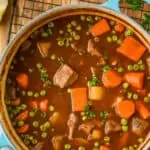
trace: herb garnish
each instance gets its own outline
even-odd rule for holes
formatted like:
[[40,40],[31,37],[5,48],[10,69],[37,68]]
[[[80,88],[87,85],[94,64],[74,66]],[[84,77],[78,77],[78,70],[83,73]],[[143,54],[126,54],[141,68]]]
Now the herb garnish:
[[85,116],[87,116],[87,119],[91,119],[96,117],[96,113],[92,110],[92,106],[90,105],[85,105],[84,112],[85,112]]
[[92,75],[92,78],[90,82],[89,80],[89,86],[97,86],[100,82],[98,78],[94,75]]
[[140,10],[142,5],[142,0],[126,0],[126,4],[127,2],[131,7],[133,10]]
[[148,30],[150,25],[150,14],[146,14],[145,12],[144,17],[142,21],[142,23],[141,23],[144,28],[144,29]]

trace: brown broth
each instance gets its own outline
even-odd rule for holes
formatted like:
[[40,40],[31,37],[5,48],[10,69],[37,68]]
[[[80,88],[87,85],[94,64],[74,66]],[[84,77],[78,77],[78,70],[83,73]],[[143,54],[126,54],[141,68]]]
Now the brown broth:
[[[37,63],[41,63],[47,70],[49,76],[48,78],[52,81],[55,73],[60,65],[57,59],[56,60],[52,60],[48,57],[43,59],[36,45],[37,40],[42,38],[33,39],[29,37],[32,42],[32,48],[30,48],[30,52],[32,50],[36,51],[32,54],[29,54],[29,51],[25,52],[18,51],[18,52],[15,58],[17,62],[16,64],[12,64],[14,68],[10,69],[8,77],[15,84],[8,85],[8,91],[11,86],[18,88],[17,95],[21,100],[21,104],[27,104],[27,111],[32,111],[29,105],[30,100],[35,100],[39,102],[44,99],[48,99],[48,104],[55,107],[55,111],[59,112],[61,116],[59,120],[55,126],[54,125],[55,130],[54,132],[50,131],[47,131],[47,137],[42,139],[40,129],[32,126],[33,121],[38,121],[40,125],[47,121],[53,112],[47,111],[47,115],[45,119],[41,117],[41,111],[37,112],[36,117],[29,117],[25,122],[29,124],[29,130],[26,132],[36,138],[38,142],[44,142],[43,150],[52,150],[53,148],[51,140],[53,136],[60,135],[66,136],[62,144],[62,150],[65,144],[69,143],[72,144],[72,149],[76,150],[78,147],[72,142],[67,139],[68,131],[67,122],[69,115],[72,111],[71,106],[71,100],[70,93],[68,93],[66,88],[62,89],[56,86],[52,85],[48,88],[44,88],[47,92],[46,96],[40,96],[36,98],[27,96],[22,96],[21,92],[23,89],[16,84],[15,78],[18,73],[24,73],[28,74],[29,78],[29,86],[26,90],[28,90],[40,92],[43,87],[43,82],[40,78],[40,73],[36,67]],[[98,71],[98,77],[100,81],[100,86],[103,86],[101,79],[102,73],[101,66],[97,66],[98,58],[87,53],[87,47],[88,39],[93,39],[93,35],[85,35],[88,30],[88,24],[91,25],[86,21],[81,21],[79,16],[71,16],[54,21],[54,28],[51,29],[53,33],[51,37],[41,40],[47,40],[52,43],[52,45],[49,51],[49,56],[52,54],[55,54],[57,58],[63,57],[64,63],[70,66],[78,73],[79,77],[78,80],[69,88],[83,87],[87,87],[87,83],[92,77],[90,69],[91,65],[92,66],[96,67]],[[133,62],[116,51],[120,45],[115,42],[108,43],[107,37],[114,35],[111,33],[113,29],[111,31],[99,36],[99,42],[96,43],[96,46],[102,55],[107,54],[108,56],[108,61],[107,65],[111,65],[112,60],[119,60],[119,66],[125,67],[125,72],[127,71],[127,67],[129,64],[133,64]],[[72,20],[76,20],[77,24],[82,26],[82,30],[77,32],[80,36],[80,40],[76,41],[79,46],[81,47],[84,52],[82,56],[81,56],[69,46],[70,47],[62,46],[63,47],[58,46],[56,39],[60,36],[59,31],[60,29],[67,33],[66,29],[66,25],[72,21]],[[93,108],[96,112],[96,119],[100,120],[99,115],[101,111],[107,111],[111,114],[110,119],[114,120],[120,124],[120,118],[117,114],[116,116],[115,109],[111,106],[117,96],[126,95],[120,92],[123,86],[121,85],[116,88],[110,89],[106,89],[106,95],[104,100],[100,101],[93,101]],[[121,136],[122,132],[117,132],[115,133],[111,133],[109,136],[111,140],[108,146],[109,146],[111,150],[118,150],[118,143]],[[138,136],[134,134],[131,130],[131,123],[132,118],[129,119],[129,136],[130,138],[124,147],[127,147],[131,145],[138,144],[137,140]],[[99,141],[100,144],[104,145],[104,136],[108,136],[104,134],[104,125],[99,129],[102,133],[102,137],[98,140],[94,140],[90,141],[88,145],[83,146],[88,150],[92,150],[94,146],[94,142]],[[86,134],[80,131],[76,127],[75,133],[73,137],[77,138],[78,137],[87,138]],[[116,33],[115,35],[123,40],[125,38],[124,33]],[[142,135],[143,139],[145,137],[147,132],[150,130],[150,124],[147,129]],[[75,114],[80,118],[78,125],[83,123],[79,112]],[[145,77],[145,86],[147,90],[150,86]],[[145,59],[148,55],[146,52],[142,58],[145,65]],[[134,88],[129,88],[128,91],[136,92],[136,89]],[[8,105],[8,109],[12,109],[11,112],[16,107]],[[150,103],[145,105],[150,111]],[[15,117],[11,117],[12,122],[15,122]],[[24,57],[24,61],[19,61],[22,56]],[[32,143],[28,145],[30,148],[34,146]],[[143,96],[140,96],[140,100],[143,101]],[[136,113],[133,115],[138,117],[140,116]],[[150,122],[150,118],[146,121]],[[136,35],[132,35],[136,38],[137,39]],[[147,77],[147,70],[145,75]],[[94,21],[92,24],[97,21]],[[16,125],[14,128],[16,129]]]

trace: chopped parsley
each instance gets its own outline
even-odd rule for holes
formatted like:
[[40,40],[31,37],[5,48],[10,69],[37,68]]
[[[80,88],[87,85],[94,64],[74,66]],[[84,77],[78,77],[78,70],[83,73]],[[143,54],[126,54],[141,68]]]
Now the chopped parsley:
[[150,25],[150,14],[146,14],[145,12],[144,17],[142,21],[142,23],[141,23],[144,28],[144,29],[148,30]]
[[96,117],[96,113],[92,110],[92,106],[90,105],[85,105],[84,111],[85,113],[85,117],[86,115],[87,119],[91,119]]
[[93,74],[91,81],[88,82],[89,86],[97,86],[100,82],[100,80],[94,75]]
[[102,67],[102,71],[105,72],[111,69],[112,68],[108,65],[106,65]]
[[100,118],[103,124],[104,122],[105,124],[106,119],[110,116],[110,113],[107,111],[104,111],[100,112]]
[[126,0],[126,3],[130,5],[133,11],[134,10],[140,10],[142,5],[142,0]]

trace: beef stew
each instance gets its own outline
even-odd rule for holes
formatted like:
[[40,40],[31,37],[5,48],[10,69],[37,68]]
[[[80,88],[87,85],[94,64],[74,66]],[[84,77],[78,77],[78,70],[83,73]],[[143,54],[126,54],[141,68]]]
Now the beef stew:
[[137,149],[144,140],[150,128],[150,82],[149,69],[150,71],[149,54],[146,48],[132,31],[123,25],[114,21],[99,16],[81,15],[77,15],[56,20],[47,24],[41,28],[33,32],[25,42],[20,47],[13,61],[8,74],[5,101],[10,119],[15,130],[18,135],[29,149],[42,150],[126,150],[132,150]]

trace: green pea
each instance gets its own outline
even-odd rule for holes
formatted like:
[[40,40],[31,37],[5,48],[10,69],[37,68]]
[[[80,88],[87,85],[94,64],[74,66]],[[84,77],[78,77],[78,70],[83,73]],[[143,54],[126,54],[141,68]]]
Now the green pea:
[[73,29],[69,28],[68,27],[67,32],[71,33],[73,31],[71,30]]
[[127,98],[129,99],[133,99],[132,98],[133,93],[129,92],[127,94]]
[[41,96],[46,96],[46,90],[41,90],[40,93]]
[[81,112],[80,115],[83,116],[85,115],[85,112]]
[[86,17],[82,15],[80,17],[81,21],[85,21]]
[[56,108],[52,105],[49,106],[49,111],[53,112],[55,109]]
[[139,69],[139,65],[138,64],[134,64],[133,66],[133,70],[136,71],[140,70]]
[[128,120],[124,119],[121,119],[121,125],[127,125],[128,124]]
[[35,92],[34,95],[35,98],[38,98],[39,97],[39,93],[37,92]]
[[111,37],[107,37],[107,42],[110,42],[108,43],[112,42],[112,38]]
[[118,67],[117,71],[120,73],[124,72],[124,68],[122,67]]
[[140,70],[143,71],[145,70],[145,65],[144,64],[140,64],[139,67]]
[[82,29],[81,25],[78,25],[76,28],[77,31],[80,31]]
[[99,16],[95,16],[95,20],[98,21],[102,18]]
[[44,31],[42,33],[41,31],[41,36],[42,38],[46,38],[50,35],[46,32]]
[[85,150],[85,147],[81,146],[80,147],[79,145],[78,150]]
[[42,132],[41,136],[42,138],[46,138],[47,137],[47,133],[46,132]]
[[50,28],[52,28],[56,25],[52,22],[51,22],[47,24],[49,25],[47,26]]
[[77,26],[77,22],[74,20],[72,21],[71,22],[72,27],[73,26]]
[[71,148],[71,144],[65,144],[64,147],[66,150],[70,150]]
[[48,122],[46,122],[43,124],[46,129],[49,129],[51,125],[50,122],[46,121]]
[[128,69],[127,67],[128,71],[132,71],[133,70],[133,66],[132,65],[128,65]]
[[129,150],[134,150],[134,147],[133,146],[129,146]]
[[146,103],[150,103],[150,97],[146,96],[145,98],[144,96],[144,102]]
[[124,82],[122,86],[123,86],[124,89],[127,89],[129,87],[129,83],[128,82]]
[[113,35],[112,38],[113,41],[117,41],[118,39],[119,38],[115,35]]
[[37,121],[33,121],[33,124],[32,122],[33,127],[37,128],[39,126],[39,122]]
[[56,55],[54,54],[53,53],[50,57],[51,60],[56,60]]
[[28,115],[31,117],[33,117],[37,114],[33,111],[32,111],[28,113],[30,114]]
[[86,19],[88,22],[92,22],[93,21],[92,16],[88,16]]
[[116,34],[116,31],[114,30],[112,30],[112,34]]
[[42,64],[41,63],[37,63],[36,66],[39,70],[40,69],[42,68]]
[[110,19],[110,24],[111,26],[115,25],[115,21],[111,20]]
[[58,40],[58,45],[60,46],[64,46],[65,42],[64,44],[64,40],[60,40],[59,42]]
[[25,104],[21,104],[19,107],[20,110],[25,110],[27,107],[27,105]]
[[95,37],[94,40],[97,44],[100,40],[99,37]]
[[47,130],[45,126],[43,125],[41,125],[40,128],[41,131],[44,132]]
[[120,39],[118,39],[117,42],[117,44],[120,44],[118,45],[122,44],[122,40]]
[[69,22],[67,25],[67,28],[71,28],[72,26]]
[[122,127],[122,131],[125,132],[129,131],[128,130],[128,126],[127,125],[123,125]]
[[99,143],[98,141],[94,143],[94,147],[98,148],[100,144]]
[[32,91],[28,91],[27,94],[27,96],[32,97],[33,96],[33,92]]
[[82,116],[82,121],[83,121],[87,120],[87,116]]
[[18,121],[17,124],[18,127],[22,127],[24,125],[24,121]]
[[47,113],[46,112],[42,112],[41,115],[42,118],[46,118],[47,117]]
[[26,96],[26,91],[24,90],[21,91],[22,96]]
[[69,93],[71,93],[71,88],[68,88],[67,91]]
[[139,98],[138,94],[134,93],[133,95],[133,99],[136,100],[140,99]]
[[143,62],[144,61],[140,60],[138,62],[139,65],[143,64]]
[[80,35],[77,35],[73,38],[76,40],[80,40]]
[[106,136],[104,138],[104,142],[108,143],[107,142],[109,143],[110,141],[110,137]]
[[33,139],[32,142],[33,145],[35,145],[39,142],[35,139]]
[[138,148],[138,145],[136,144],[134,144],[134,148]]
[[133,33],[130,29],[126,29],[125,33],[124,31],[125,36],[129,36],[134,34]]
[[25,146],[26,144],[28,146],[30,143],[30,141],[26,139],[24,139]]

